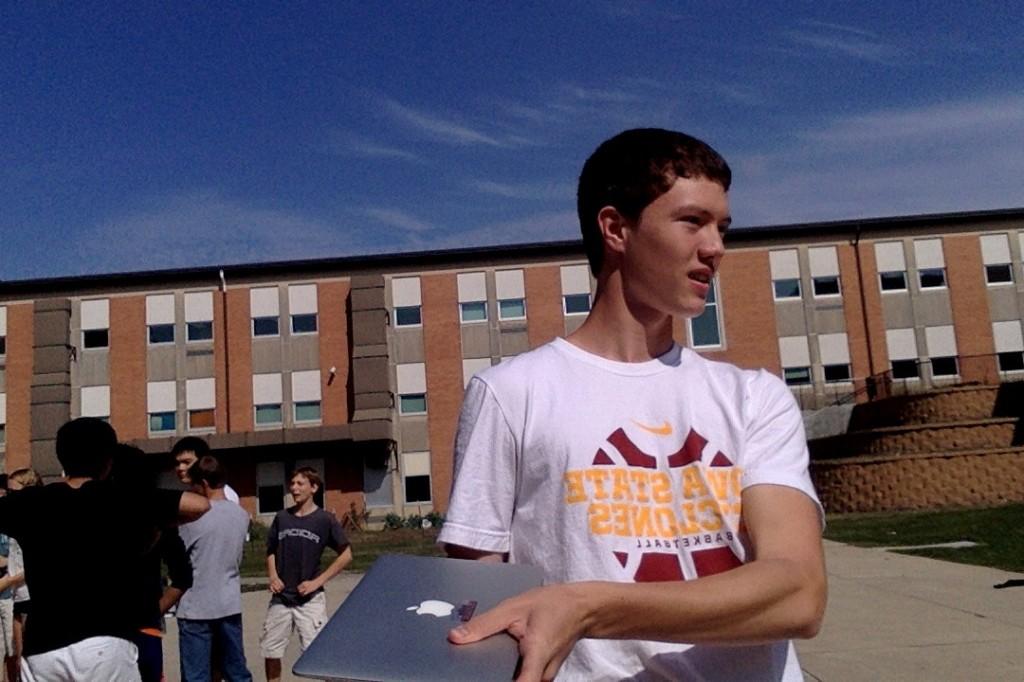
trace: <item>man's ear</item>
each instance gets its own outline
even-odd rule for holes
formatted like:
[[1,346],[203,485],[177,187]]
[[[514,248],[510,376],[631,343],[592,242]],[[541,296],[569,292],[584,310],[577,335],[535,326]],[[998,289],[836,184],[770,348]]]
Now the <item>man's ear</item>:
[[625,230],[630,224],[615,207],[605,206],[597,213],[597,222],[605,249],[613,253],[622,253],[625,249]]

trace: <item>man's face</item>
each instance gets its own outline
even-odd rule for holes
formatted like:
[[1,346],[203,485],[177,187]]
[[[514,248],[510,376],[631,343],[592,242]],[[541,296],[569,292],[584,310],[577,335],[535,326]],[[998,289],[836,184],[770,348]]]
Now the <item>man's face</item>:
[[703,178],[678,178],[672,187],[645,207],[635,225],[628,226],[624,232],[621,260],[624,294],[630,307],[639,319],[655,320],[666,315],[676,315],[692,319],[703,312],[712,279],[724,254],[723,234],[731,222],[727,193],[719,183]]
[[175,472],[180,482],[187,485],[191,483],[188,473],[189,469],[198,459],[196,455],[193,451],[184,451],[175,456],[176,462]]
[[289,490],[296,505],[301,505],[312,498],[318,487],[313,485],[304,475],[296,475],[290,480]]

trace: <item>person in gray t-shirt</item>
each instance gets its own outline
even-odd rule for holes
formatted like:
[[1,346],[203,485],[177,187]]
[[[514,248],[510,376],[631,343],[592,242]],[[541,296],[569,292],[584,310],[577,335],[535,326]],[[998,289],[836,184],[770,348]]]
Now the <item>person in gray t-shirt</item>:
[[[260,642],[268,682],[276,682],[281,677],[281,663],[293,630],[298,630],[301,647],[304,651],[326,622],[326,602],[322,586],[351,562],[352,554],[348,541],[339,522],[333,513],[319,508],[314,501],[314,495],[322,486],[322,481],[317,471],[309,467],[300,467],[289,478],[289,489],[295,505],[277,514],[270,529],[267,544],[267,566],[272,596]],[[321,572],[320,561],[326,546],[338,553],[333,562]]]
[[225,470],[215,457],[207,455],[195,461],[188,473],[197,492],[201,491],[210,501],[211,510],[196,522],[183,525],[178,529],[193,566],[193,586],[182,595],[177,610],[182,682],[211,679],[211,652],[217,650],[219,660],[212,662],[228,682],[251,681],[252,677],[246,665],[243,643],[239,568],[250,517],[240,506],[227,500],[224,493]]

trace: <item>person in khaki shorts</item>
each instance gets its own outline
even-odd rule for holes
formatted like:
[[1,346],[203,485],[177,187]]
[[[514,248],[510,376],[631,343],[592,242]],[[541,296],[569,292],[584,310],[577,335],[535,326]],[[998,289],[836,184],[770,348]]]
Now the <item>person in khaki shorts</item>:
[[[267,570],[272,595],[260,642],[261,653],[265,660],[265,669],[268,682],[281,679],[281,662],[293,630],[298,630],[302,650],[306,649],[326,621],[326,602],[322,585],[342,571],[352,560],[350,545],[339,522],[333,513],[319,508],[314,501],[314,494],[322,488],[322,480],[314,468],[302,467],[292,473],[288,485],[295,505],[276,514],[269,532],[267,544]],[[325,547],[330,547],[339,555],[322,573],[318,569]]]

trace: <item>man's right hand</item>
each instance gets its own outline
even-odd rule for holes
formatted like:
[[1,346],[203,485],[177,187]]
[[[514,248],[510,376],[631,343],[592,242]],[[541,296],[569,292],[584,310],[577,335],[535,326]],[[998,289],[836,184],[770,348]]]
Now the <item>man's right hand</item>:
[[269,584],[270,590],[273,594],[277,594],[281,593],[284,589],[284,585],[283,581],[279,578],[275,577],[270,579],[270,583]]

